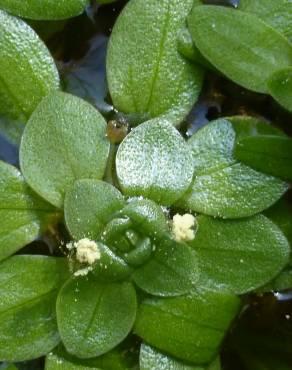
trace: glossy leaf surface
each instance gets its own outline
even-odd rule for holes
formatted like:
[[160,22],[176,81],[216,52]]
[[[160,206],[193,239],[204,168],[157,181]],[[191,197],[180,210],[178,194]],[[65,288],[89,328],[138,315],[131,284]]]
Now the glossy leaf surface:
[[235,157],[240,161],[256,170],[275,176],[287,181],[292,182],[292,139],[287,137],[269,136],[262,136],[246,137],[239,140],[236,145],[234,153]]
[[50,20],[65,19],[74,16],[76,16],[83,12],[84,8],[88,4],[88,0],[43,0],[40,2],[37,0],[0,0],[0,8],[14,15],[26,18],[40,20]]
[[72,236],[77,240],[86,237],[92,239],[100,239],[101,233],[106,225],[113,217],[116,212],[123,208],[125,202],[119,191],[111,185],[103,181],[83,179],[75,182],[72,188],[66,194],[64,207],[66,224]]
[[55,300],[60,286],[69,275],[68,267],[66,259],[41,256],[14,256],[0,264],[0,278],[1,282],[0,293],[1,298],[0,307],[0,360],[7,361],[21,361],[36,358],[46,354],[56,346],[60,340],[58,332],[55,314]]
[[9,15],[0,9],[0,45],[1,49],[0,58],[0,113],[8,116],[13,119],[19,119],[26,122],[34,110],[43,97],[52,91],[59,88],[59,76],[53,59],[45,45],[34,31],[22,20]]
[[177,360],[160,352],[154,348],[146,344],[142,343],[140,353],[140,370],[221,370],[219,359],[216,359],[211,365],[207,366],[202,366],[190,365]]
[[110,350],[120,343],[129,333],[133,325],[136,314],[136,294],[133,287],[129,282],[121,283],[103,284],[95,280],[86,278],[71,279],[64,285],[59,294],[57,301],[57,317],[60,334],[63,342],[68,352],[82,358],[88,358],[100,355]]
[[200,278],[197,286],[213,289],[220,289],[233,292],[237,294],[242,294],[255,289],[265,284],[278,274],[288,263],[290,254],[290,247],[288,242],[284,235],[279,228],[263,215],[257,215],[251,218],[236,220],[220,220],[205,216],[197,217],[198,229],[194,240],[189,243],[196,251],[198,255]]
[[290,65],[292,61],[292,45],[280,34],[261,20],[256,15],[225,7],[207,5],[209,6],[202,6],[194,7],[188,21],[189,28],[196,45],[204,56],[220,71],[230,79],[236,83],[248,89],[263,93],[268,93],[267,81],[271,74],[278,69],[286,67]]
[[53,207],[44,201],[28,187],[19,171],[14,167],[5,163],[0,161],[0,216],[1,220],[0,237],[0,260],[1,260],[11,255],[38,237],[41,231],[45,231],[48,224],[56,215]]
[[160,116],[168,116],[173,123],[180,123],[187,114],[198,97],[202,81],[202,72],[200,68],[192,65],[180,55],[177,49],[177,36],[179,29],[183,26],[187,16],[192,7],[192,0],[162,0],[158,2],[154,0],[133,0],[127,4],[114,26],[109,45],[107,60],[107,75],[109,83],[109,88],[115,107],[125,113],[137,113],[148,115],[149,119]]
[[125,139],[120,146],[117,154],[116,161],[117,174],[119,182],[124,193],[129,196],[142,196],[153,200],[162,205],[172,205],[187,190],[191,182],[193,173],[193,167],[191,161],[191,155],[184,140],[177,130],[167,121],[159,119],[146,122],[133,130]]
[[198,212],[214,216],[225,218],[233,218],[246,217],[262,211],[270,206],[280,198],[289,187],[286,183],[272,176],[258,172],[247,166],[236,161],[233,155],[233,150],[236,140],[236,129],[240,136],[244,136],[246,132],[250,131],[251,127],[244,130],[237,124],[235,119],[233,119],[233,125],[227,119],[219,119],[212,122],[201,129],[189,139],[188,143],[192,151],[193,157],[193,163],[195,176],[191,188],[186,194],[181,202],[185,208]]
[[239,305],[239,299],[234,295],[211,292],[196,293],[192,296],[171,298],[150,298],[143,301],[139,308],[135,325],[134,330],[145,342],[150,344],[167,353],[180,359],[192,362],[196,364],[209,363],[218,352],[221,343],[227,330],[238,311]]
[[275,72],[270,78],[268,82],[269,92],[278,103],[291,112],[292,110],[292,68],[290,67],[288,68],[280,69]]
[[28,123],[23,134],[20,151],[21,168],[26,180],[33,189],[49,202],[58,207],[62,207],[65,193],[76,180],[84,178],[93,179],[101,179],[104,173],[109,149],[109,143],[105,136],[106,123],[102,116],[89,104],[74,96],[60,92],[52,94],[44,99],[33,114]]

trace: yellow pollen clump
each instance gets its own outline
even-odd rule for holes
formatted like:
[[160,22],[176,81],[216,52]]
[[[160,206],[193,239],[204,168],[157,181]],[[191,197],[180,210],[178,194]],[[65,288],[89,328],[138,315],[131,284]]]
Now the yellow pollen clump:
[[194,227],[196,223],[196,220],[194,216],[190,214],[186,214],[182,215],[176,214],[173,218],[172,226],[172,230],[175,240],[179,242],[186,241],[190,241],[194,239],[195,237],[195,232]]

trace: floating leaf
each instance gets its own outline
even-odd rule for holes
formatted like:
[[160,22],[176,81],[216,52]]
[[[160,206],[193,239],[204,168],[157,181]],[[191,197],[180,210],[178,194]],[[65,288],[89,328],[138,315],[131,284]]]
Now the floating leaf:
[[40,20],[53,20],[64,19],[79,15],[81,13],[82,13],[85,7],[89,2],[88,0],[68,0],[64,1],[54,0],[43,0],[40,2],[37,0],[0,0],[0,8],[14,15],[19,16],[24,18]]
[[177,35],[192,7],[193,0],[162,0],[158,2],[154,0],[133,0],[127,4],[117,21],[114,27],[110,40],[107,61],[107,73],[109,88],[115,107],[125,113],[148,114],[151,119],[162,115],[168,117],[174,124],[178,124],[186,116],[197,99],[201,88],[202,80],[202,73],[201,69],[190,64],[179,53],[177,49]]
[[132,284],[127,282],[121,283],[103,284],[95,280],[87,278],[70,279],[60,291],[57,301],[57,317],[60,334],[63,342],[68,352],[82,358],[88,358],[101,355],[118,345],[129,333],[133,325],[136,314],[136,294]]
[[[193,163],[195,176],[191,187],[180,202],[183,207],[198,212],[214,216],[226,218],[233,218],[246,217],[258,213],[267,208],[277,201],[284,193],[288,188],[288,184],[274,177],[258,172],[247,166],[237,162],[233,156],[233,150],[236,139],[236,130],[240,132],[241,137],[252,128],[247,126],[243,131],[233,117],[233,125],[227,119],[219,119],[210,123],[201,129],[189,139],[188,143],[192,151],[193,157]],[[270,127],[266,125],[266,130]]]
[[59,287],[68,277],[69,273],[66,259],[41,256],[14,256],[0,264],[0,279],[1,283],[0,292],[1,299],[0,306],[0,361],[22,361],[40,357],[44,355],[54,348],[60,340],[57,328],[55,313],[55,301]]
[[49,202],[58,207],[62,207],[65,193],[76,180],[84,178],[93,179],[102,179],[105,170],[109,148],[109,143],[105,136],[106,123],[102,116],[89,104],[82,100],[71,95],[59,92],[44,98],[30,119],[25,129],[21,143],[20,154],[21,167],[26,180],[33,189]]
[[193,289],[198,279],[198,264],[197,255],[186,244],[178,243],[173,240],[169,236],[165,235],[164,237],[154,242],[155,249],[151,257],[150,261],[138,269],[133,274],[133,280],[143,290],[150,294],[160,296],[177,296],[187,293]]
[[0,216],[1,220],[0,239],[0,260],[1,260],[11,255],[38,237],[41,231],[43,231],[47,228],[48,224],[53,218],[57,216],[56,212],[52,206],[41,199],[28,187],[19,171],[14,167],[5,163],[0,161]]
[[250,218],[237,220],[226,220],[214,219],[213,217],[201,216],[197,217],[198,229],[194,240],[188,243],[197,251],[199,266],[200,278],[196,286],[207,287],[211,289],[221,289],[238,294],[242,294],[255,289],[273,279],[285,266],[289,260],[290,250],[289,243],[278,227],[263,215],[257,215]]
[[133,130],[125,139],[120,146],[117,154],[116,161],[117,175],[122,189],[125,194],[129,196],[143,196],[153,200],[162,205],[170,205],[180,198],[192,182],[193,168],[191,161],[191,155],[185,142],[179,133],[168,121],[158,119],[146,122]]
[[219,350],[220,345],[228,328],[238,311],[240,303],[239,299],[233,295],[214,292],[203,292],[190,296],[171,298],[150,298],[143,301],[138,310],[134,331],[146,342],[171,355],[183,360],[189,361],[196,364],[209,363],[215,357]]
[[34,110],[43,97],[53,90],[59,89],[59,79],[57,70],[54,61],[45,45],[39,38],[35,32],[22,20],[9,15],[0,9],[0,43],[1,47],[0,68],[0,113],[8,116],[13,119],[19,119],[22,121],[26,121]]
[[[280,69],[275,72],[270,78],[268,82],[269,92],[276,101],[285,108],[291,112],[292,110],[292,67],[287,67],[289,68]],[[292,6],[292,2],[290,5]]]
[[271,74],[277,70],[289,66],[292,62],[292,45],[284,37],[254,15],[234,9],[217,6],[203,6],[193,7],[188,24],[191,33],[195,43],[202,54],[220,71],[234,82],[248,89],[266,94],[268,91],[267,81]]
[[292,182],[292,139],[287,137],[271,136],[273,135],[267,136],[262,135],[260,136],[251,136],[240,139],[236,144],[234,154],[236,159],[257,170],[274,176]]
[[66,194],[64,206],[66,224],[71,235],[77,240],[86,237],[92,239],[100,239],[101,233],[106,225],[112,218],[116,212],[123,208],[125,202],[120,192],[111,185],[105,182],[97,180],[90,180],[84,179],[75,182],[72,188]]
[[276,30],[281,33],[291,41],[292,39],[292,3],[288,0],[256,0],[258,1],[250,0],[240,0],[238,9],[254,14],[271,26]]
[[159,351],[152,347],[143,343],[142,342],[140,353],[140,370],[221,370],[220,361],[218,357],[211,365],[202,367],[202,366],[189,365],[185,363],[181,362],[176,359],[161,353]]

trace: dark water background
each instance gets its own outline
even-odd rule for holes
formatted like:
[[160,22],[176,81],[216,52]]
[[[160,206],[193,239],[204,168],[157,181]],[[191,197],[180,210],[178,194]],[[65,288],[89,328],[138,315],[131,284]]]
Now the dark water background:
[[[114,3],[100,7],[94,3],[87,10],[85,14],[70,20],[58,22],[29,22],[35,29],[46,43],[57,61],[58,68],[62,77],[64,89],[89,101],[109,119],[115,117],[116,113],[113,109],[107,87],[105,73],[105,61],[108,38],[117,17],[127,1],[120,0]],[[281,367],[281,370],[292,369],[292,296],[292,292],[272,293],[261,295],[251,295],[244,298],[246,304],[245,309],[240,319],[235,322],[225,341],[222,352],[222,362],[224,370],[279,370],[277,367],[269,367],[275,357],[284,359],[291,367]],[[181,126],[181,132],[188,137],[211,120],[224,116],[243,114],[257,116],[282,128],[287,134],[292,135],[292,116],[285,111],[269,96],[250,92],[221,77],[215,76],[210,71],[207,75],[201,96],[187,119]],[[1,125],[0,132],[0,159],[18,166],[18,145],[19,133],[12,140]],[[50,241],[47,237],[24,248],[21,252],[40,253],[50,253]],[[34,370],[43,369],[43,359],[20,365],[23,370]],[[237,6],[239,0],[205,0],[208,3],[231,6]],[[261,364],[250,365],[254,357],[264,358]],[[247,362],[249,367],[244,366]]]

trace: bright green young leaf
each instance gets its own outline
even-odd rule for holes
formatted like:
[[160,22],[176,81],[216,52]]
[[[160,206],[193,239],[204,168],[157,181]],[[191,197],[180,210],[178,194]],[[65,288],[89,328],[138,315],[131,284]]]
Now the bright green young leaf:
[[180,359],[197,364],[209,363],[217,354],[221,343],[232,321],[238,312],[240,301],[236,296],[225,293],[211,292],[206,292],[208,291],[190,296],[171,298],[150,298],[143,301],[138,310],[134,331],[147,343],[154,346],[163,351]]
[[93,179],[102,179],[105,170],[109,148],[109,143],[105,136],[106,123],[102,116],[88,103],[78,98],[68,94],[59,92],[50,95],[42,101],[31,117],[25,129],[21,143],[20,156],[21,167],[25,178],[31,187],[46,200],[58,207],[62,207],[65,193],[76,180],[84,178]]
[[236,131],[239,131],[241,137],[243,136],[254,127],[256,131],[262,130],[256,127],[261,125],[256,122],[241,130],[243,122],[238,125],[233,117],[233,125],[227,119],[219,119],[210,123],[201,129],[189,139],[188,143],[192,151],[194,171],[195,176],[190,189],[179,203],[186,209],[190,209],[194,211],[206,214],[226,218],[233,218],[246,217],[258,213],[267,208],[277,201],[284,193],[288,188],[288,184],[272,176],[258,172],[247,166],[237,162],[233,156],[233,150],[236,140]]
[[84,365],[74,361],[71,361],[67,359],[55,352],[52,352],[47,355],[45,362],[45,370],[101,370],[100,368],[89,366]]
[[0,109],[0,113],[8,116],[13,119],[18,119],[25,122],[45,95],[59,88],[59,76],[54,61],[45,45],[34,31],[23,21],[0,10]]
[[219,357],[208,366],[203,366],[189,365],[169,356],[165,355],[154,348],[146,344],[142,343],[140,353],[140,370],[219,370],[221,369]]
[[179,133],[168,121],[159,119],[148,121],[133,130],[125,139],[120,146],[117,153],[116,162],[117,175],[122,189],[125,194],[129,196],[142,196],[153,200],[162,205],[171,205],[183,195],[191,184],[193,173],[193,167],[191,161],[191,154],[186,143]]
[[271,74],[277,70],[291,65],[292,61],[292,45],[279,33],[262,21],[255,15],[226,7],[202,5],[202,6],[194,7],[190,16],[188,24],[191,33],[195,43],[202,54],[220,71],[234,82],[248,89],[266,94],[268,91],[267,81]]
[[45,230],[49,222],[53,220],[57,215],[52,206],[44,201],[27,186],[21,174],[15,167],[0,161],[0,217],[1,221],[0,234],[0,260],[10,256],[24,246],[28,244],[38,237],[41,231]]
[[0,264],[0,282],[1,280],[0,293],[1,298],[0,305],[0,361],[21,361],[36,358],[46,354],[56,346],[60,340],[57,328],[55,309],[55,303],[57,294],[60,286],[69,277],[68,265],[66,259],[41,256],[14,256]]
[[57,301],[57,317],[60,334],[63,342],[68,352],[82,358],[88,358],[100,355],[110,350],[120,343],[129,333],[133,325],[136,314],[136,294],[132,284],[127,282],[121,283],[103,284],[94,279],[85,278],[71,279],[64,285],[59,294]]
[[134,282],[143,290],[150,294],[160,296],[178,296],[190,292],[194,287],[198,279],[199,272],[197,255],[186,244],[178,243],[166,235],[154,243],[154,251],[149,262],[144,265],[135,271],[133,275]]
[[111,185],[103,181],[83,179],[76,181],[70,190],[66,193],[64,205],[65,218],[67,227],[72,237],[78,240],[85,237],[92,239],[100,239],[101,233],[108,222],[113,218],[114,214],[124,206],[125,202],[119,191]]
[[[280,69],[275,72],[271,76],[268,81],[269,92],[276,101],[290,112],[292,111],[292,67],[287,67],[289,68]],[[292,6],[292,2],[290,5]]]
[[192,7],[193,0],[162,0],[158,2],[154,0],[132,0],[126,6],[115,24],[110,40],[107,58],[107,73],[109,88],[115,107],[125,113],[147,114],[149,119],[161,116],[169,117],[173,124],[179,124],[188,113],[197,99],[200,92],[202,81],[202,72],[200,68],[190,64],[177,50],[177,35]]
[[197,217],[198,229],[194,240],[188,243],[197,251],[199,264],[200,278],[197,286],[213,289],[220,289],[233,292],[237,294],[242,294],[255,289],[265,284],[278,274],[288,263],[290,254],[290,248],[287,240],[278,227],[263,215],[257,215],[250,218],[235,220],[221,220],[206,216]]
[[68,0],[64,1],[56,0],[42,0],[41,2],[38,0],[0,0],[0,8],[14,15],[19,16],[24,18],[40,20],[50,20],[65,19],[71,17],[76,16],[83,12],[84,8],[90,2],[87,0]]
[[292,4],[290,0],[251,0],[240,0],[239,4],[238,9],[254,14],[260,18],[266,23],[273,27],[276,30],[281,33],[291,41],[292,39]]
[[256,136],[245,137],[239,140],[236,144],[234,152],[234,155],[236,159],[258,171],[269,174],[287,181],[292,182],[292,139],[287,137],[283,137],[268,135],[262,135]]

